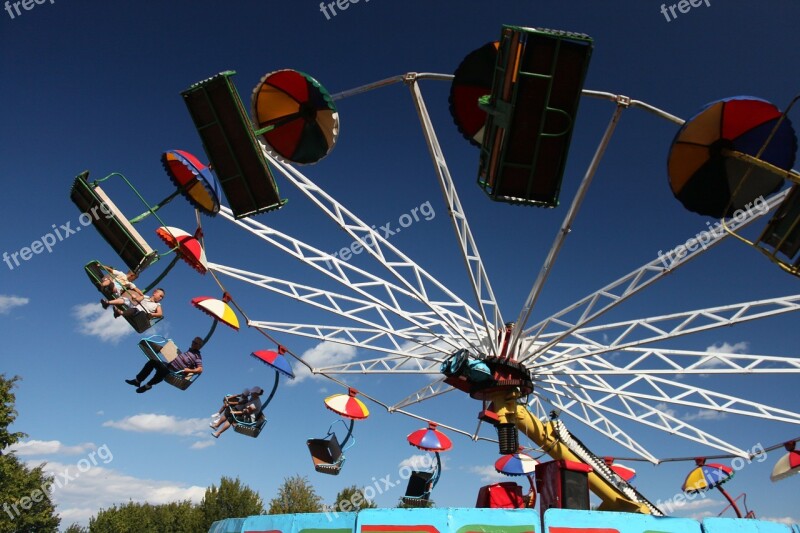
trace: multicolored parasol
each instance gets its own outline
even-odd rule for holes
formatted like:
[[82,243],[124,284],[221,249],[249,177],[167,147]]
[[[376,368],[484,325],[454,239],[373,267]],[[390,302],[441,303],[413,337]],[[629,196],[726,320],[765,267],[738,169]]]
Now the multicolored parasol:
[[179,228],[166,226],[163,226],[156,229],[156,233],[167,246],[175,250],[176,256],[183,260],[191,267],[200,273],[205,274],[209,268],[204,249],[199,240],[192,235]]
[[295,70],[281,70],[265,75],[253,91],[252,102],[252,112],[257,128],[255,134],[261,136],[271,150],[279,157],[292,162],[302,164],[313,164],[325,157],[334,147],[339,130],[339,120],[335,105],[329,94],[322,85],[309,75]]
[[262,409],[270,403],[274,396],[278,388],[281,373],[282,374],[292,379],[295,377],[293,373],[290,365],[283,355],[287,351],[283,346],[279,346],[278,352],[267,350],[252,352],[251,356],[273,368],[275,371],[274,383],[271,391],[267,398],[263,403]]
[[369,415],[369,411],[366,405],[357,396],[357,390],[350,388],[347,394],[340,393],[329,396],[324,401],[326,407],[332,411],[346,418],[353,420],[359,420],[366,419]]
[[800,472],[800,451],[795,449],[796,443],[795,441],[791,441],[785,444],[788,453],[781,457],[773,468],[770,479],[774,482],[784,479]]
[[204,296],[194,298],[190,301],[192,305],[215,319],[215,322],[221,322],[236,330],[239,330],[239,324],[238,317],[228,304],[223,300],[213,298],[211,297]]
[[410,445],[426,451],[437,452],[446,451],[452,448],[452,441],[444,434],[436,429],[437,423],[429,422],[427,428],[421,429],[413,432],[406,437]]
[[478,100],[483,96],[491,94],[494,72],[498,54],[499,42],[492,42],[485,45],[467,55],[455,71],[449,95],[450,112],[460,133],[473,145],[480,147],[482,143],[487,113],[478,106]]
[[740,96],[713,102],[682,126],[671,144],[668,160],[669,182],[674,195],[688,210],[717,218],[729,217],[758,198],[775,192],[784,183],[781,176],[758,166],[750,164],[736,157],[737,153],[752,156],[785,170],[792,169],[797,149],[797,138],[789,120],[782,116],[780,110],[769,102],[751,97]]
[[738,517],[742,519],[742,515],[736,503],[727,492],[720,486],[734,477],[734,472],[730,467],[717,463],[710,463],[706,464],[704,458],[695,458],[696,466],[689,474],[683,484],[682,490],[687,493],[698,493],[717,488],[729,502]]
[[169,177],[180,193],[197,209],[210,216],[215,216],[220,208],[220,184],[207,166],[203,164],[193,155],[187,152],[179,150],[170,150],[162,153],[162,163]]
[[516,453],[504,455],[494,463],[494,467],[497,472],[511,476],[533,475],[535,471],[535,467],[540,463],[531,456],[520,451]]
[[682,490],[688,493],[696,493],[716,488],[729,480],[733,477],[734,472],[730,467],[717,463],[710,463],[706,464],[703,462],[691,471],[684,482]]
[[270,366],[278,372],[292,379],[296,378],[295,377],[292,371],[291,366],[285,357],[280,353],[269,350],[264,350],[260,351],[251,352],[251,356]]

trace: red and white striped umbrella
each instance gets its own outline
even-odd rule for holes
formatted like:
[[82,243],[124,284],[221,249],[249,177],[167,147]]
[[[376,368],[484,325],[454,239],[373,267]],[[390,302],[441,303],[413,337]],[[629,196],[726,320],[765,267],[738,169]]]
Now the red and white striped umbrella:
[[324,401],[327,408],[346,418],[357,420],[366,419],[369,415],[369,411],[366,405],[360,399],[356,398],[357,391],[353,389],[349,389],[348,394],[339,393],[327,397]]
[[238,317],[228,304],[221,300],[205,296],[197,297],[191,300],[191,304],[210,316],[236,330],[239,330],[239,324]]

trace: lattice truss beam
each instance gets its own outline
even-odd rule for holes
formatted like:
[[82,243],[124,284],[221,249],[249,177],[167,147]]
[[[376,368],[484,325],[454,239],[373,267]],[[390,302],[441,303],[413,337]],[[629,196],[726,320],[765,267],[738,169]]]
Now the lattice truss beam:
[[[374,229],[360,219],[304,175],[289,165],[270,157],[277,169],[304,194],[325,214],[356,241],[404,287],[412,293],[420,303],[425,305],[441,320],[446,323],[466,342],[471,344],[476,353],[482,352],[484,347],[471,341],[475,334],[486,342],[495,342],[496,332],[486,330],[481,315],[462,300],[442,283],[422,268]],[[454,313],[469,320],[470,328],[465,328],[451,319]]]
[[[526,339],[519,351],[519,357],[521,361],[534,360],[544,351],[569,337],[573,333],[626,300],[715,246],[730,235],[719,226],[712,229],[704,228],[694,236],[646,264],[523,331],[522,336]],[[732,233],[743,229],[779,205],[787,196],[789,188],[774,195],[767,200],[767,209],[753,211],[739,220],[727,219],[724,224]],[[687,248],[686,243],[693,239],[696,243],[702,234],[702,244],[693,245]],[[547,343],[540,343],[539,339],[547,339]]]

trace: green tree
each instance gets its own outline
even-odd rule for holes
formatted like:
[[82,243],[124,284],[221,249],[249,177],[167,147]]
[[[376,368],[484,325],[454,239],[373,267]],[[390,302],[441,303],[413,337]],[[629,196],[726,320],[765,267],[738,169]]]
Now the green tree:
[[0,533],[16,533],[37,532],[41,533],[56,532],[60,523],[60,519],[50,498],[50,489],[54,478],[43,471],[44,464],[30,469],[12,453],[4,453],[3,449],[27,436],[20,432],[10,433],[8,428],[16,418],[14,387],[19,377],[6,378],[4,374],[0,374],[0,453],[6,454],[0,456]]
[[236,480],[222,476],[218,489],[214,484],[206,490],[204,497],[198,507],[198,515],[201,521],[199,531],[207,531],[213,522],[227,518],[244,517],[264,514],[263,502],[259,494],[240,482],[237,476]]
[[168,531],[172,533],[194,533],[198,531],[203,531],[199,514],[197,509],[189,500],[178,502],[172,502],[160,505],[153,505],[146,503],[131,502],[99,511],[96,517],[91,518],[89,524],[89,533],[159,533]]
[[17,375],[7,380],[5,374],[0,374],[0,455],[5,448],[17,442],[22,438],[28,437],[22,432],[9,433],[8,428],[15,420],[17,413],[15,409],[15,396],[12,391],[16,382],[20,379]]
[[83,527],[76,523],[73,523],[64,530],[64,533],[90,533],[88,528]]
[[337,512],[355,512],[363,509],[376,508],[376,504],[365,497],[363,490],[355,485],[343,488],[338,494],[330,510]]
[[281,486],[278,490],[278,495],[270,501],[268,514],[281,514],[322,512],[322,499],[318,496],[306,477],[297,475],[292,477],[286,478]]

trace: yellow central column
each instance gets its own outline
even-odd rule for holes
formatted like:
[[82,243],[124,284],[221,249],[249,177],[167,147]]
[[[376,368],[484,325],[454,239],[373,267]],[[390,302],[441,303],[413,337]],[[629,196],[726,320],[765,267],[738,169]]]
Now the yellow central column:
[[[556,460],[567,460],[577,462],[583,462],[569,448],[556,437],[551,424],[544,424],[523,405],[517,404],[518,394],[513,392],[499,392],[491,399],[493,407],[501,423],[514,423],[518,429],[539,446],[552,458]],[[588,476],[589,489],[602,500],[600,510],[643,513],[650,514],[649,508],[645,505],[630,500],[615,487],[592,471]]]

